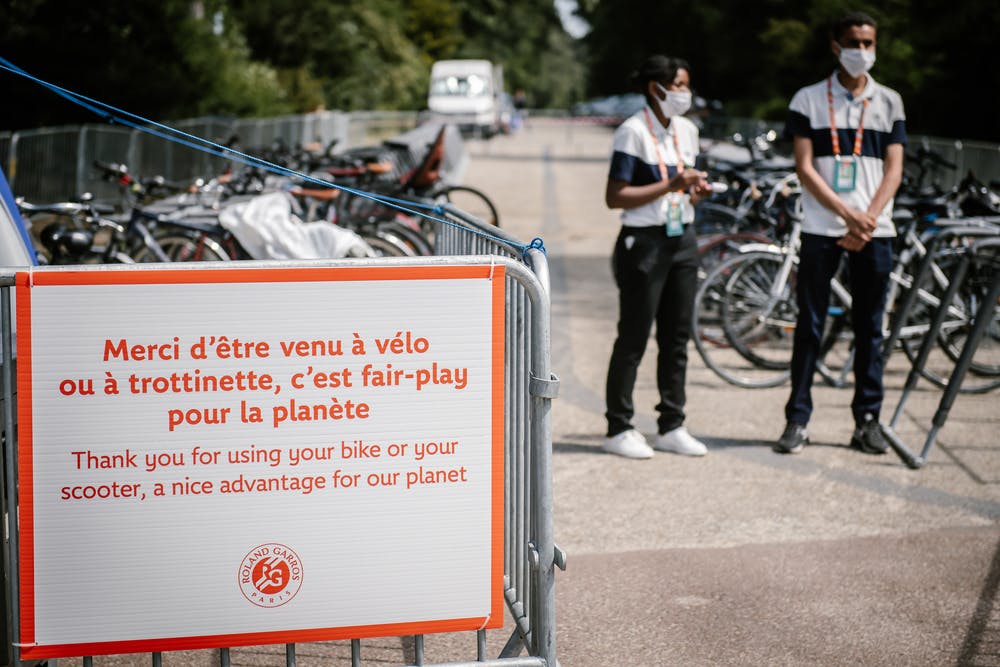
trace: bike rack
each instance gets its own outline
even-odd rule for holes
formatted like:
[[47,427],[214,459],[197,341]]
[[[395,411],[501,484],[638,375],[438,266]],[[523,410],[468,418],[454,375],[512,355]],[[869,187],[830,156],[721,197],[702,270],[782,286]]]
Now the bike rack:
[[[951,302],[965,278],[971,263],[985,250],[995,249],[1000,250],[1000,239],[993,234],[993,238],[982,239],[963,251],[959,265],[939,306],[936,310],[930,328],[923,341],[906,380],[901,396],[889,425],[880,424],[881,429],[895,452],[910,469],[920,469],[925,465],[938,433],[944,425],[961,387],[962,382],[972,362],[973,355],[991,320],[1000,295],[1000,265],[997,265],[988,293],[974,316],[972,329],[966,339],[933,418],[932,423],[919,456],[912,451],[894,430],[909,395],[916,383],[938,336]],[[942,237],[962,235],[960,231],[974,228],[960,228],[944,231],[933,239],[934,247],[929,247],[918,272],[918,277],[925,276],[933,259],[933,250]],[[910,297],[911,293],[915,295],[919,282],[916,278],[906,297],[894,331],[897,339],[900,325],[915,299]],[[895,339],[891,337],[887,342],[886,357]]]

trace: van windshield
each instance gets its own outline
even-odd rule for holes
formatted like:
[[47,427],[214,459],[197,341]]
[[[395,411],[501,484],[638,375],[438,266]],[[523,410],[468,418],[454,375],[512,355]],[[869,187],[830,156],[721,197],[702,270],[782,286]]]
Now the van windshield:
[[436,96],[451,96],[474,97],[489,95],[486,78],[476,74],[467,75],[453,75],[434,78],[431,83],[430,94]]

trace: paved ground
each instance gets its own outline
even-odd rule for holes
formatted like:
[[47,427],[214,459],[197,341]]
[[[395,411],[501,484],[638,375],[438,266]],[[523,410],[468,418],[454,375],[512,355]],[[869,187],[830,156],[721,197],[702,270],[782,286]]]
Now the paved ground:
[[[615,325],[615,290],[607,263],[618,220],[602,203],[611,133],[603,128],[536,121],[517,135],[468,144],[471,156],[465,182],[485,189],[498,202],[503,226],[525,240],[542,236],[552,267],[553,367],[561,379],[561,394],[554,404],[555,539],[568,555],[568,569],[557,577],[557,646],[563,667],[734,665],[1000,665],[1000,393],[959,397],[924,470],[910,471],[894,456],[872,457],[845,448],[852,429],[848,390],[817,387],[811,446],[797,457],[772,454],[768,442],[780,433],[786,389],[748,390],[728,386],[706,369],[692,349],[688,425],[711,448],[707,458],[696,460],[661,454],[646,462],[604,455],[598,448],[604,430],[602,388]],[[912,447],[922,446],[941,392],[923,383],[907,402],[897,431]],[[362,665],[413,662],[412,640],[390,638],[362,643]],[[349,647],[343,643],[300,645],[295,656],[300,665],[350,665]],[[474,638],[431,637],[426,639],[427,662],[474,657]],[[653,433],[654,384],[650,354],[642,369],[637,395],[641,431]],[[284,647],[233,649],[233,665],[283,664]],[[889,368],[887,409],[895,409],[906,370],[896,362]],[[164,655],[166,664],[209,664],[216,656],[205,652]],[[94,659],[97,664],[148,664],[149,655]],[[490,653],[496,655],[507,634],[490,632]]]
[[[602,202],[611,132],[603,128],[538,121],[519,134],[469,146],[472,155],[466,181],[497,196],[504,227],[525,239],[543,236],[552,267],[553,368],[562,380],[560,397],[554,402],[555,526],[557,543],[569,554],[569,568],[557,578],[558,651],[562,665],[1000,665],[1000,523],[1000,393],[959,396],[923,470],[910,471],[893,455],[872,458],[846,448],[852,430],[849,390],[817,387],[811,433],[814,444],[798,457],[771,453],[768,442],[781,432],[787,387],[751,391],[727,385],[706,369],[692,348],[688,427],[707,442],[711,453],[701,461],[663,454],[644,462],[604,455],[598,448],[603,432],[603,381],[615,325],[616,295],[607,261],[619,223]],[[897,431],[912,448],[921,448],[942,392],[925,382],[907,399]],[[652,355],[646,355],[636,398],[642,432],[655,432]],[[888,370],[887,420],[898,403],[906,369],[897,360]]]

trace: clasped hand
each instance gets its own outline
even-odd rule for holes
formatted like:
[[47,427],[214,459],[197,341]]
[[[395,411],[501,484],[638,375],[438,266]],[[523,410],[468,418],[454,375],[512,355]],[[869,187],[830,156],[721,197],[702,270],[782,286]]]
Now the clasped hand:
[[875,216],[869,213],[855,209],[849,209],[844,219],[849,232],[838,240],[838,245],[849,251],[859,251],[870,241],[877,224]]

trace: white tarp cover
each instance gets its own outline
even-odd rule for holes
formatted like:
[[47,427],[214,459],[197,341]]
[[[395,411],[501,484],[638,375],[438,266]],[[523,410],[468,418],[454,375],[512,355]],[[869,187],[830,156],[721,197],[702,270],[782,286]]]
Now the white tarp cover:
[[219,213],[219,223],[234,234],[240,243],[254,259],[327,259],[354,256],[368,256],[372,254],[369,245],[354,232],[324,221],[306,223],[293,213],[291,196],[283,192],[275,192],[258,196],[247,201],[228,206]]

